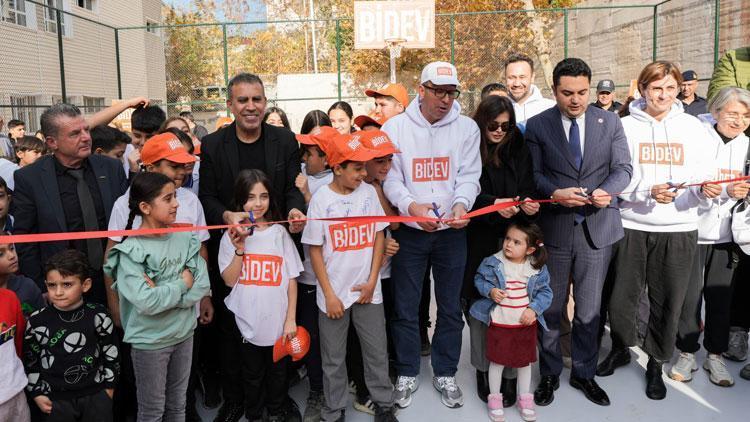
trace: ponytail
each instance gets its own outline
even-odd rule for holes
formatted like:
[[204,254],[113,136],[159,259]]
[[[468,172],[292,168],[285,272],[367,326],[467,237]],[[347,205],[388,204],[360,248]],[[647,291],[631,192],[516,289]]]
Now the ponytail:
[[[138,215],[142,215],[140,208],[140,203],[145,202],[149,203],[155,199],[159,194],[164,186],[174,182],[169,178],[163,174],[152,172],[141,172],[135,176],[131,185],[128,201],[129,214],[127,223],[125,229],[128,230],[132,229],[134,218]],[[123,236],[123,241],[128,237]]]
[[511,224],[508,229],[514,228],[522,232],[526,235],[527,247],[532,247],[536,249],[534,251],[530,256],[532,263],[532,267],[537,270],[542,268],[545,265],[548,258],[548,254],[543,242],[543,233],[541,229],[538,225],[521,220],[519,220]]
[[[131,230],[135,216],[137,215],[137,208],[130,207],[130,203],[129,205],[130,210],[129,214],[126,226],[125,225],[125,230]],[[129,236],[123,236],[121,241],[123,241]]]

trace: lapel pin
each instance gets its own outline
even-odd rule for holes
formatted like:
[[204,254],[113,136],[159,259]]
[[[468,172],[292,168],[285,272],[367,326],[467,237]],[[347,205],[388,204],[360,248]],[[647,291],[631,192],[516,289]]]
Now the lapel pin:
[[603,123],[603,119],[601,118],[599,118],[598,121],[598,123]]

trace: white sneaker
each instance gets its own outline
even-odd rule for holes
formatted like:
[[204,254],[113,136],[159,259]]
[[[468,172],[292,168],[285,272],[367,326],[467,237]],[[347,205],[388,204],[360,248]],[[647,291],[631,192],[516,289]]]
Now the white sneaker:
[[723,359],[720,355],[713,354],[709,354],[703,365],[704,369],[709,372],[709,378],[711,382],[719,386],[728,387],[734,385],[734,379],[728,371],[725,363]]
[[729,337],[728,350],[722,354],[726,358],[734,361],[743,362],[747,360],[748,352],[748,331],[740,327],[731,327]]
[[394,404],[400,408],[406,408],[411,404],[412,396],[417,390],[419,385],[417,377],[399,376],[396,383],[394,394]]
[[681,382],[688,382],[692,380],[692,373],[698,370],[698,368],[694,354],[690,353],[682,352],[678,360],[670,369],[668,375],[672,379]]
[[441,400],[444,405],[450,408],[455,408],[463,406],[463,396],[461,390],[457,385],[454,377],[433,377],[433,385],[441,394]]

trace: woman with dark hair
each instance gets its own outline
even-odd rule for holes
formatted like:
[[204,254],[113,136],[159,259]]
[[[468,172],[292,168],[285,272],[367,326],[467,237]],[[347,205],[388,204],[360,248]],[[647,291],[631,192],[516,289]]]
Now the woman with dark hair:
[[273,106],[267,108],[263,118],[263,121],[268,124],[279,127],[283,127],[287,129],[291,130],[290,125],[288,118],[286,114],[282,109],[278,107]]
[[[481,191],[474,205],[474,209],[480,208],[502,202],[535,197],[535,186],[532,171],[531,157],[520,130],[517,126],[511,101],[505,97],[490,95],[479,104],[473,117],[480,129],[480,152],[483,165],[480,180]],[[462,296],[470,328],[471,346],[471,363],[476,369],[478,396],[485,402],[489,394],[488,377],[489,363],[485,355],[486,325],[468,315],[468,310],[473,302],[481,298],[474,285],[474,279],[479,265],[484,258],[498,251],[507,228],[514,222],[536,214],[539,210],[539,203],[526,203],[519,206],[512,207],[471,219],[467,233],[467,257]],[[505,407],[513,406],[516,399],[516,381],[503,378],[501,390]]]
[[313,110],[308,112],[304,118],[300,131],[300,134],[305,135],[309,134],[316,128],[324,126],[332,126],[331,121],[327,114],[320,110]]
[[339,131],[339,133],[344,134],[350,133],[354,131],[353,126],[353,110],[349,103],[342,101],[337,101],[328,109],[328,115],[333,127]]

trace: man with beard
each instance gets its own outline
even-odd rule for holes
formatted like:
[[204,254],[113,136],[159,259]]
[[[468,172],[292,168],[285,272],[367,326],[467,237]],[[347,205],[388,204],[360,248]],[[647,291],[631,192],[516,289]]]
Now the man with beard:
[[513,104],[516,121],[523,124],[530,118],[555,105],[555,101],[542,97],[541,91],[533,83],[535,75],[534,72],[534,64],[531,58],[523,54],[512,54],[507,59],[504,67],[505,71],[506,85],[509,91],[509,96]]

